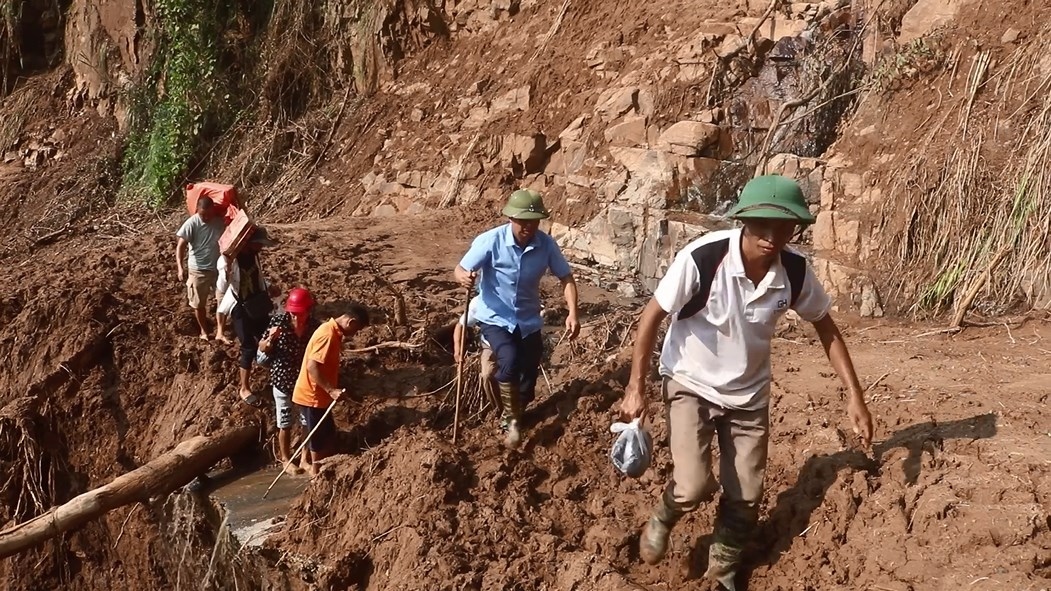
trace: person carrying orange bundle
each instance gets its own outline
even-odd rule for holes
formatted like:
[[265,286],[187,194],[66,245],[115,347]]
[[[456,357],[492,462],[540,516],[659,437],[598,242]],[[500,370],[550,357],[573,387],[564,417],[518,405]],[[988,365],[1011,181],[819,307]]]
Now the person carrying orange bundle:
[[[222,214],[210,198],[200,197],[196,205],[196,213],[187,219],[176,233],[177,241],[175,252],[178,280],[185,281],[188,304],[193,311],[200,333],[200,339],[210,340],[210,332],[207,326],[207,307],[209,296],[215,294],[217,304],[221,295],[217,293],[215,288],[218,276],[217,264],[220,255],[219,239],[224,230]],[[221,315],[217,314],[217,338],[223,340]],[[188,265],[182,266],[185,258]]]

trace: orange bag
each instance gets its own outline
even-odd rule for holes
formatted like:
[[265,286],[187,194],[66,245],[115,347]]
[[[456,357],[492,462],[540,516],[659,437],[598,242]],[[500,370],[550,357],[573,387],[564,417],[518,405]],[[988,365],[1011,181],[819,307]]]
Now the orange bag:
[[245,244],[250,240],[256,229],[256,225],[250,220],[245,212],[235,207],[230,207],[228,212],[235,212],[231,221],[227,226],[219,240],[220,251],[223,256],[234,257],[238,255]]
[[208,197],[223,212],[224,222],[228,225],[232,222],[240,206],[235,186],[211,182],[189,183],[186,187],[186,204],[189,215],[193,215],[196,211],[197,202],[202,197]]

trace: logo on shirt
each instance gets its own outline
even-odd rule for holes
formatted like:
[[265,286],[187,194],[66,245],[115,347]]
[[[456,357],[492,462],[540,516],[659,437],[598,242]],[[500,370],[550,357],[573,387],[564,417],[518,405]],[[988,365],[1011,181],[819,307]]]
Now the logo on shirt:
[[782,309],[788,306],[788,300],[786,299],[779,299],[777,303],[777,307],[778,309]]

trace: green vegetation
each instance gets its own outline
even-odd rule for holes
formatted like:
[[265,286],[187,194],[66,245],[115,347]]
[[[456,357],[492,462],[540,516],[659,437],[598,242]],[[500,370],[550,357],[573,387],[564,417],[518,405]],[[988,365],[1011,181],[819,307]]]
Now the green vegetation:
[[872,87],[878,94],[902,87],[906,81],[912,81],[937,69],[946,61],[947,57],[941,48],[937,37],[922,37],[912,41],[901,47],[897,52],[879,57],[869,74],[866,85]]
[[130,129],[123,162],[124,173],[123,192],[155,207],[163,205],[182,178],[204,138],[204,132],[218,122],[226,95],[219,71],[219,43],[223,3],[210,0],[157,0],[155,5],[158,25],[153,31],[155,48],[151,69],[130,96]]

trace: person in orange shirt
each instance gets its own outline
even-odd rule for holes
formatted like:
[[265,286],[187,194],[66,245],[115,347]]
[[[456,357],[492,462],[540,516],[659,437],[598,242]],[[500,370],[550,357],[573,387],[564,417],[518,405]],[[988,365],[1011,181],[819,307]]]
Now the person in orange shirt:
[[334,453],[336,429],[331,413],[325,415],[327,409],[345,393],[345,388],[338,388],[341,347],[344,339],[352,337],[369,323],[368,313],[363,306],[351,304],[347,312],[322,324],[314,333],[309,341],[293,394],[293,402],[300,406],[308,433],[317,428],[309,442],[309,463],[305,467],[311,476],[318,474],[318,463]]

